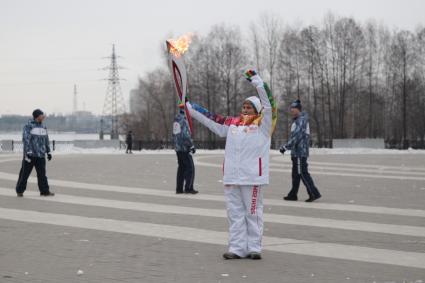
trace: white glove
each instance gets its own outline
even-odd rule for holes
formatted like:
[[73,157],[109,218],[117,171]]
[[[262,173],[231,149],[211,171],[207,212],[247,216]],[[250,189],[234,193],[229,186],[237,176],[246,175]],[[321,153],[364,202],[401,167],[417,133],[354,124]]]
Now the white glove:
[[29,163],[31,163],[31,161],[30,157],[27,156],[29,155],[25,155],[24,158],[25,161]]

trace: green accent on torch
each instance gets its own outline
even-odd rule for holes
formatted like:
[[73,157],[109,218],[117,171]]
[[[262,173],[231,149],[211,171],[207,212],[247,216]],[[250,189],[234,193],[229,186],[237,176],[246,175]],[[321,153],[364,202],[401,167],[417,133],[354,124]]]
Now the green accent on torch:
[[266,84],[268,83],[264,83],[264,87],[268,97],[270,103],[272,108],[272,126],[271,135],[274,132],[277,120],[278,115],[277,110],[276,102],[268,85]]

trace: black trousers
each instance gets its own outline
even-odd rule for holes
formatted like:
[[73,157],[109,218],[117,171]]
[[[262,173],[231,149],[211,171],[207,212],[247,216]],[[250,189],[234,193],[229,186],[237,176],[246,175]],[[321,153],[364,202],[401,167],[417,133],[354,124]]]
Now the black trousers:
[[183,192],[183,185],[186,192],[193,190],[193,186],[195,175],[195,169],[192,156],[189,152],[175,152],[177,153],[178,165],[177,175],[176,192]]
[[131,152],[132,152],[132,141],[131,143],[127,143],[126,153]]
[[306,157],[296,158],[298,157],[291,157],[292,163],[292,188],[288,195],[288,196],[293,197],[297,197],[301,179],[305,186],[306,186],[307,192],[310,197],[317,197],[321,196],[321,195],[314,183],[312,178],[308,171],[308,165]]
[[23,193],[26,189],[28,179],[34,166],[36,170],[38,182],[38,186],[40,193],[49,193],[49,188],[48,181],[46,175],[46,158],[30,157],[31,162],[28,162],[24,159],[22,162],[22,166],[19,174],[19,178],[16,187],[16,193]]

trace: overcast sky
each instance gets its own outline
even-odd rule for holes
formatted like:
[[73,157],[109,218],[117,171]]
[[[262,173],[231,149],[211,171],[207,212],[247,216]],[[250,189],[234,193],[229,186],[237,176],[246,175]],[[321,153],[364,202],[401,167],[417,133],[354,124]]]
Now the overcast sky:
[[162,65],[159,48],[164,39],[170,34],[179,35],[187,32],[206,33],[212,25],[222,23],[239,26],[243,29],[258,18],[261,13],[273,12],[283,19],[284,23],[320,23],[324,15],[329,11],[342,16],[352,16],[363,22],[369,19],[374,19],[389,26],[413,30],[419,25],[424,25],[425,0],[255,0],[216,0],[212,1],[194,0],[165,1],[119,0],[0,0],[0,95],[2,99],[0,105],[0,114],[30,114],[34,108],[38,107],[49,113],[69,113],[72,109],[72,97],[74,83],[78,85],[79,108],[85,108],[98,114],[102,111],[107,82],[100,79],[107,77],[107,72],[101,69],[109,64],[108,60],[101,57],[110,55],[112,42],[116,44],[117,53],[123,57],[119,63],[127,68],[121,71],[121,76],[127,80],[122,82],[123,93],[126,99],[130,90],[137,86],[137,77]]

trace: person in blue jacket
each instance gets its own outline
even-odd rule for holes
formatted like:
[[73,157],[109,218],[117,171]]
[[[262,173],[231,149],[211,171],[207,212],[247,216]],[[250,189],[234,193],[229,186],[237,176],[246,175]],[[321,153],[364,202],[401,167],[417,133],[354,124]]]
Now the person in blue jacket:
[[199,192],[194,189],[195,168],[192,156],[196,151],[190,134],[189,126],[184,113],[184,109],[181,107],[179,112],[176,116],[174,120],[173,127],[173,137],[175,145],[175,150],[177,155],[178,163],[177,177],[176,190],[176,194],[180,194],[184,193],[189,194],[196,194]]
[[305,202],[312,202],[320,198],[321,195],[314,183],[312,178],[308,171],[308,165],[307,160],[309,156],[310,136],[310,130],[307,113],[302,111],[302,106],[300,100],[295,100],[290,107],[291,114],[293,118],[293,122],[291,128],[291,133],[288,142],[280,147],[280,151],[283,155],[287,150],[291,150],[292,170],[292,188],[288,195],[284,197],[284,200],[291,201],[298,201],[297,195],[301,179],[302,180],[307,190],[309,197]]
[[54,196],[54,193],[50,191],[46,174],[46,154],[49,161],[52,159],[51,150],[49,144],[49,139],[46,127],[42,123],[45,118],[44,113],[39,109],[33,110],[33,119],[26,124],[23,129],[23,159],[16,188],[17,197],[23,197],[23,193],[26,191],[27,181],[34,166],[37,172],[38,186],[41,196]]

